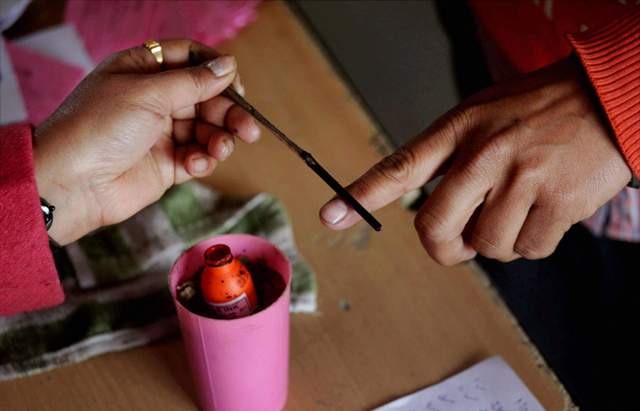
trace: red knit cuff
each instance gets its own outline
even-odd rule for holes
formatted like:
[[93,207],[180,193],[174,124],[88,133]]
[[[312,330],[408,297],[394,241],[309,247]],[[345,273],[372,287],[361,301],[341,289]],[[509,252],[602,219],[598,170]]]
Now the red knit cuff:
[[580,58],[608,117],[621,149],[629,165],[636,175],[640,175],[640,10],[602,27],[567,36]]
[[49,307],[63,302],[64,296],[57,272],[49,246],[35,181],[32,153],[32,135],[30,127],[21,125],[0,128],[0,315],[7,315]]

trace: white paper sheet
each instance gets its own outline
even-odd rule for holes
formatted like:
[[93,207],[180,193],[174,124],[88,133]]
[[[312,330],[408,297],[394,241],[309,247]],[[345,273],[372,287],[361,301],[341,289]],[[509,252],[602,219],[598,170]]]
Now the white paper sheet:
[[472,367],[435,385],[406,396],[378,408],[373,411],[544,411],[542,406],[506,362],[501,357],[493,357],[479,363]]
[[94,65],[74,27],[68,24],[62,24],[33,33],[15,40],[15,44],[50,57],[60,60],[68,64],[83,68],[86,74],[93,69]]
[[15,123],[26,121],[27,117],[27,112],[16,76],[11,63],[10,57],[6,48],[4,39],[0,36],[0,125]]

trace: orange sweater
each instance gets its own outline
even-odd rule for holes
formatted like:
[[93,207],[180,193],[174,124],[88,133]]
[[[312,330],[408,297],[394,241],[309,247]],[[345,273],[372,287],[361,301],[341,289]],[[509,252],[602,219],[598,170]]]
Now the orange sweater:
[[566,57],[574,51],[579,56],[607,115],[623,154],[636,175],[640,175],[640,3],[636,0],[611,0],[589,1],[567,0],[470,0],[471,5],[481,30],[496,49],[499,58],[519,72],[533,71]]

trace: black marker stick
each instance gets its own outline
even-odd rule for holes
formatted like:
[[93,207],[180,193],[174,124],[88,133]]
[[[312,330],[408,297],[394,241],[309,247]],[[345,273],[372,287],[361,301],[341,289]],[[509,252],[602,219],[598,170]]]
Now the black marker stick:
[[382,226],[380,222],[378,221],[323,167],[319,164],[311,154],[301,148],[289,138],[259,112],[239,94],[229,86],[223,94],[240,106],[268,129],[302,159],[308,167],[312,170],[344,201],[350,206],[376,231],[380,231]]

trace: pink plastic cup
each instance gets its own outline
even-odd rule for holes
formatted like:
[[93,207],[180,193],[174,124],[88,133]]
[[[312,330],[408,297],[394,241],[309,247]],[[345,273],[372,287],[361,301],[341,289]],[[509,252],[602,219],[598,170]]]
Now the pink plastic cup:
[[[202,241],[184,252],[175,263],[169,275],[169,285],[176,307],[185,348],[201,408],[207,411],[266,411],[281,410],[286,403],[288,386],[289,328],[289,309],[291,278],[291,264],[281,251],[269,242],[259,237],[242,234],[229,234],[215,237]],[[194,276],[203,263],[204,252],[209,246],[220,243],[227,244],[235,256],[242,256],[254,261],[259,260],[281,275],[286,285],[284,292],[268,307],[250,316],[229,320],[207,318],[187,310],[176,298],[176,286]]]

